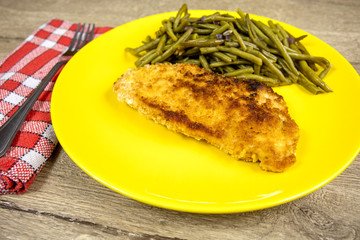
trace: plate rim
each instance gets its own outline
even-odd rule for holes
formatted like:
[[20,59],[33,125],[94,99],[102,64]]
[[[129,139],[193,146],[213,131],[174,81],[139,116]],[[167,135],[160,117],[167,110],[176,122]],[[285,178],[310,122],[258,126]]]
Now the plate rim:
[[[272,207],[280,205],[294,200],[309,194],[322,187],[329,183],[339,175],[354,161],[360,150],[360,145],[359,145],[356,153],[354,153],[352,159],[350,160],[330,177],[323,182],[306,191],[290,197],[286,198],[281,201],[264,204],[260,204],[264,207],[259,208],[257,207],[247,208],[242,207],[222,209],[212,210],[200,209],[196,209],[187,207],[186,209],[182,208],[183,207],[178,208],[176,204],[173,206],[163,205],[165,204],[151,202],[146,199],[142,199],[139,197],[128,192],[122,191],[110,184],[106,182],[99,178],[91,172],[88,171],[85,166],[84,166],[74,158],[73,154],[63,147],[64,151],[68,154],[72,161],[91,177],[109,188],[126,196],[141,202],[162,208],[169,209],[186,212],[201,213],[230,213],[250,211],[258,210]],[[168,15],[176,13],[177,11],[167,12],[146,16],[142,18],[137,19],[118,26],[112,29],[97,38],[102,38],[106,36],[117,29],[133,23],[137,21],[142,21],[155,16],[164,15]],[[250,14],[250,16],[254,17],[258,17],[275,21],[285,25],[290,26],[299,30],[308,33],[301,29],[280,21],[261,16]],[[233,11],[215,10],[189,10],[189,12],[206,12],[217,11],[221,12],[234,13]],[[310,33],[311,36],[316,38],[337,52],[337,50],[332,47],[328,44]],[[356,70],[353,67],[343,56],[344,59],[354,71],[357,74]],[[55,123],[54,126],[55,134],[57,131],[57,127]],[[66,65],[63,70],[64,71],[68,70]],[[61,78],[61,72],[58,78]],[[59,139],[60,144],[61,143],[62,139]],[[53,115],[53,111],[51,111],[51,115]],[[56,83],[54,89],[56,89]],[[340,57],[342,55],[339,53]],[[73,59],[78,59],[74,57]],[[71,58],[70,62],[73,60]],[[84,47],[87,48],[88,46]]]

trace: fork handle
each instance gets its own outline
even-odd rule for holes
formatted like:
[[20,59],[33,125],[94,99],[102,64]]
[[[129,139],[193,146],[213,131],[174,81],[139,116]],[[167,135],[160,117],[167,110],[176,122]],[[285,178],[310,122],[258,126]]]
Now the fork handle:
[[7,151],[26,117],[38,98],[47,85],[58,71],[68,60],[62,61],[57,63],[40,83],[34,91],[28,98],[19,108],[4,124],[0,129],[0,157],[4,155]]

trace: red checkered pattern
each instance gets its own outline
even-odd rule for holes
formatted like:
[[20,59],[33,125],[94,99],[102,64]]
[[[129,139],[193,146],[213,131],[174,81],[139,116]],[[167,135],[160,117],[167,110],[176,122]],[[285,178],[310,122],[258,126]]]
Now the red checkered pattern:
[[[77,25],[70,22],[57,19],[53,19],[41,26],[4,59],[0,63],[0,128],[28,97],[41,81],[58,61],[61,55],[66,49],[74,35]],[[7,194],[22,193],[26,191],[47,160],[51,155],[57,143],[58,142],[53,129],[50,116],[50,101],[53,87],[57,77],[56,75],[45,89],[36,102],[16,136],[9,150],[4,156],[0,158],[0,194]],[[99,27],[95,29],[95,37],[100,35],[111,29],[110,27]]]

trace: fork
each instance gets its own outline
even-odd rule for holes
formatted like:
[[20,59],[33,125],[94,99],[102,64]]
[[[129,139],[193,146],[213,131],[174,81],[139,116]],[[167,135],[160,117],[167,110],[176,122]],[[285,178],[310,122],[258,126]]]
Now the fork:
[[81,49],[84,45],[92,40],[94,36],[95,25],[91,24],[85,25],[78,24],[76,29],[75,34],[69,46],[66,50],[61,56],[61,60],[57,63],[55,65],[28,98],[8,120],[1,126],[0,131],[0,157],[4,155],[7,151],[21,126],[32,107],[35,103],[38,98],[47,85],[62,66],[66,64],[75,53]]

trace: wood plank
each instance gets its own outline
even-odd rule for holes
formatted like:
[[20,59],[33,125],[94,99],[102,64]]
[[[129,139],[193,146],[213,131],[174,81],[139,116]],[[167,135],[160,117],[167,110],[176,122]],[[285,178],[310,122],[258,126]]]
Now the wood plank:
[[[133,240],[146,239],[174,240],[179,239],[347,239],[360,239],[360,156],[340,175],[324,187],[306,196],[291,202],[271,208],[257,211],[232,214],[196,214],[173,211],[155,207],[130,199],[107,188],[84,173],[68,156],[59,144],[55,152],[26,193],[21,195],[0,195],[0,239],[129,239]],[[60,2],[47,0],[29,1],[17,0],[0,1],[0,59],[4,58],[9,53],[39,26],[53,18],[59,18],[75,22],[93,22],[100,26],[117,26],[136,19],[161,12],[176,11],[182,3],[175,1],[158,0],[156,4],[150,4],[146,1],[110,1],[80,0],[76,1],[66,0]],[[191,9],[210,9],[235,10],[239,7],[244,11],[282,21],[304,30],[318,37],[333,47],[349,61],[358,73],[360,73],[360,54],[358,50],[360,45],[360,0],[323,0],[313,1],[309,0],[295,1],[275,0],[271,1],[247,0],[240,2],[225,0],[221,2],[209,0],[185,1]]]
[[[337,179],[325,187],[305,197],[283,205],[269,209],[246,213],[213,215],[185,213],[162,209],[150,206],[125,197],[103,186],[82,172],[68,157],[62,149],[58,149],[56,161],[51,161],[47,164],[30,190],[25,194],[16,197],[10,196],[3,196],[0,202],[1,216],[8,220],[15,212],[21,216],[34,219],[27,222],[29,230],[42,223],[53,224],[52,221],[57,221],[61,226],[71,224],[71,229],[80,236],[86,233],[85,229],[93,234],[112,234],[116,236],[120,233],[130,237],[132,233],[139,237],[168,237],[184,239],[195,239],[196,235],[202,237],[198,239],[237,239],[231,236],[243,235],[255,239],[262,238],[267,236],[285,240],[289,235],[297,239],[302,237],[301,233],[305,232],[310,235],[323,236],[335,238],[346,236],[355,236],[356,229],[360,229],[360,222],[352,217],[360,215],[360,208],[355,208],[350,212],[346,209],[350,206],[341,204],[355,201],[360,198],[359,193],[346,190],[349,186],[341,179],[346,172]],[[9,225],[1,231],[10,233],[18,223],[10,220]],[[61,227],[57,235],[66,238],[68,233],[61,233]],[[189,227],[191,231],[184,232],[184,226]],[[345,191],[339,195],[339,188]],[[358,186],[353,187],[359,191]],[[354,166],[359,164],[354,161]],[[352,171],[351,166],[347,171]]]

